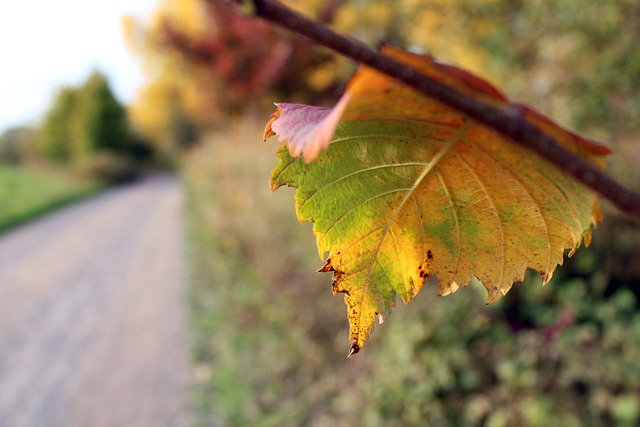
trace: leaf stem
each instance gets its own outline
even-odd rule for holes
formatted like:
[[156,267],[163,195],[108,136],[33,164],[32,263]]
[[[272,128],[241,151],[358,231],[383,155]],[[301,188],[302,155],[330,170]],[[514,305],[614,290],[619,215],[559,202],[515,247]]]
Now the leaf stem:
[[256,15],[262,18],[306,37],[347,57],[364,64],[404,83],[419,91],[456,109],[503,134],[511,140],[533,151],[546,160],[608,200],[621,211],[640,223],[640,197],[579,156],[568,151],[553,139],[526,120],[517,108],[499,108],[465,95],[446,85],[422,75],[410,67],[400,63],[372,49],[360,41],[340,35],[321,23],[312,20],[286,7],[276,0],[253,0]]

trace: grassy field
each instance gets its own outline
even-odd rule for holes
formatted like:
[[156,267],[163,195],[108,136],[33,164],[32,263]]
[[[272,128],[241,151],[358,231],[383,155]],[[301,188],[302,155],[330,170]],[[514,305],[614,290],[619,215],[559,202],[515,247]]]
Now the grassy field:
[[[348,325],[343,298],[331,296],[331,275],[313,272],[321,266],[310,225],[296,221],[292,189],[281,189],[272,195],[267,187],[271,168],[277,163],[275,138],[262,144],[262,124],[249,119],[211,137],[186,158],[185,173],[188,195],[193,353],[197,383],[198,426],[258,427],[391,426],[575,426],[636,425],[640,420],[638,393],[640,373],[640,318],[635,294],[627,288],[606,291],[609,278],[599,265],[596,248],[582,249],[558,272],[548,287],[541,288],[539,276],[512,290],[506,298],[491,306],[484,305],[485,291],[474,285],[445,298],[436,298],[434,284],[428,284],[408,307],[400,303],[384,324],[377,327],[365,349],[347,361]],[[606,241],[600,234],[593,241]]]
[[4,165],[0,165],[0,231],[33,218],[46,212],[77,199],[88,195],[98,190],[101,186],[97,183],[78,179],[57,171],[35,169]]

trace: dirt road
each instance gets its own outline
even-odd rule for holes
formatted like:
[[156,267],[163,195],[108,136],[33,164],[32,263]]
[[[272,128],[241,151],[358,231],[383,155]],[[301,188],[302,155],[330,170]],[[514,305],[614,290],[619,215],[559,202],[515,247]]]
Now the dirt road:
[[4,235],[0,236],[0,427],[82,426],[87,427],[132,427],[183,426],[188,423],[186,407],[189,374],[186,335],[185,293],[182,261],[181,216],[182,193],[177,179],[167,176],[155,176],[134,184],[112,190]]

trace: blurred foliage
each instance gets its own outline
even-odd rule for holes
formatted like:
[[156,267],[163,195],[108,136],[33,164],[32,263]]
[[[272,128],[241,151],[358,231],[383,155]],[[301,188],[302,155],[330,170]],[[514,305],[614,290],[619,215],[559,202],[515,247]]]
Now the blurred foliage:
[[[55,163],[69,165],[75,171],[88,173],[93,177],[109,181],[118,181],[130,178],[136,173],[135,160],[140,160],[140,146],[143,142],[135,141],[130,132],[125,109],[114,96],[104,75],[95,71],[81,87],[65,87],[60,90],[47,114],[42,125],[38,131],[36,142],[37,151],[46,159]],[[110,167],[105,167],[104,158],[109,157]]]
[[188,117],[188,111],[192,108],[196,111],[206,111],[206,105],[200,103],[197,89],[181,78],[182,68],[175,55],[161,48],[162,44],[159,38],[159,31],[164,13],[183,23],[184,27],[195,33],[200,32],[198,25],[201,21],[196,1],[186,0],[187,1],[161,2],[161,9],[152,19],[150,23],[141,23],[131,16],[124,17],[123,24],[125,37],[132,52],[140,58],[143,70],[146,77],[146,84],[128,107],[128,114],[134,129],[146,139],[150,141],[161,156],[170,157],[182,146],[189,142],[190,134],[182,130],[193,126]]
[[474,37],[480,31],[490,31],[492,24],[491,19],[486,18],[482,21],[466,16],[464,2],[460,0],[399,0],[392,2],[385,0],[350,0],[339,10],[335,26],[337,30],[353,35],[373,46],[380,41],[390,42],[399,46],[430,54],[442,60],[460,65],[473,72],[480,72],[488,78],[494,77],[487,74],[486,53],[475,46]]
[[604,139],[616,139],[623,135],[640,130],[640,124],[637,119],[640,108],[640,52],[637,48],[640,38],[640,4],[634,0],[620,0],[605,2],[576,0],[544,1],[519,1],[499,0],[478,2],[469,0],[461,0],[463,14],[468,20],[493,21],[490,31],[473,32],[473,42],[480,49],[487,51],[496,70],[508,91],[519,93],[568,125],[590,132]]

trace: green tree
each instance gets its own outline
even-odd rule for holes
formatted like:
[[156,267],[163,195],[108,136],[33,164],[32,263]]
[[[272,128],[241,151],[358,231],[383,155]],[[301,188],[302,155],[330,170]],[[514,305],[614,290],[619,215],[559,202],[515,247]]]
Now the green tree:
[[79,108],[75,111],[75,132],[73,158],[76,162],[84,162],[94,153],[98,151],[108,151],[116,153],[126,153],[129,147],[128,128],[126,112],[123,106],[117,101],[110,88],[106,76],[99,72],[94,72],[80,90]]
[[49,160],[60,163],[65,163],[71,161],[72,127],[74,113],[77,109],[79,94],[79,90],[74,87],[63,87],[59,91],[53,102],[52,106],[47,113],[43,124],[38,131],[36,146],[38,153]]
[[70,164],[77,168],[84,168],[90,163],[93,156],[100,152],[108,152],[112,154],[128,154],[130,142],[126,112],[123,106],[118,102],[110,88],[106,76],[99,72],[94,72],[81,87],[65,87],[60,90],[46,116],[43,124],[38,132],[37,145],[39,153],[45,158],[58,163]]

